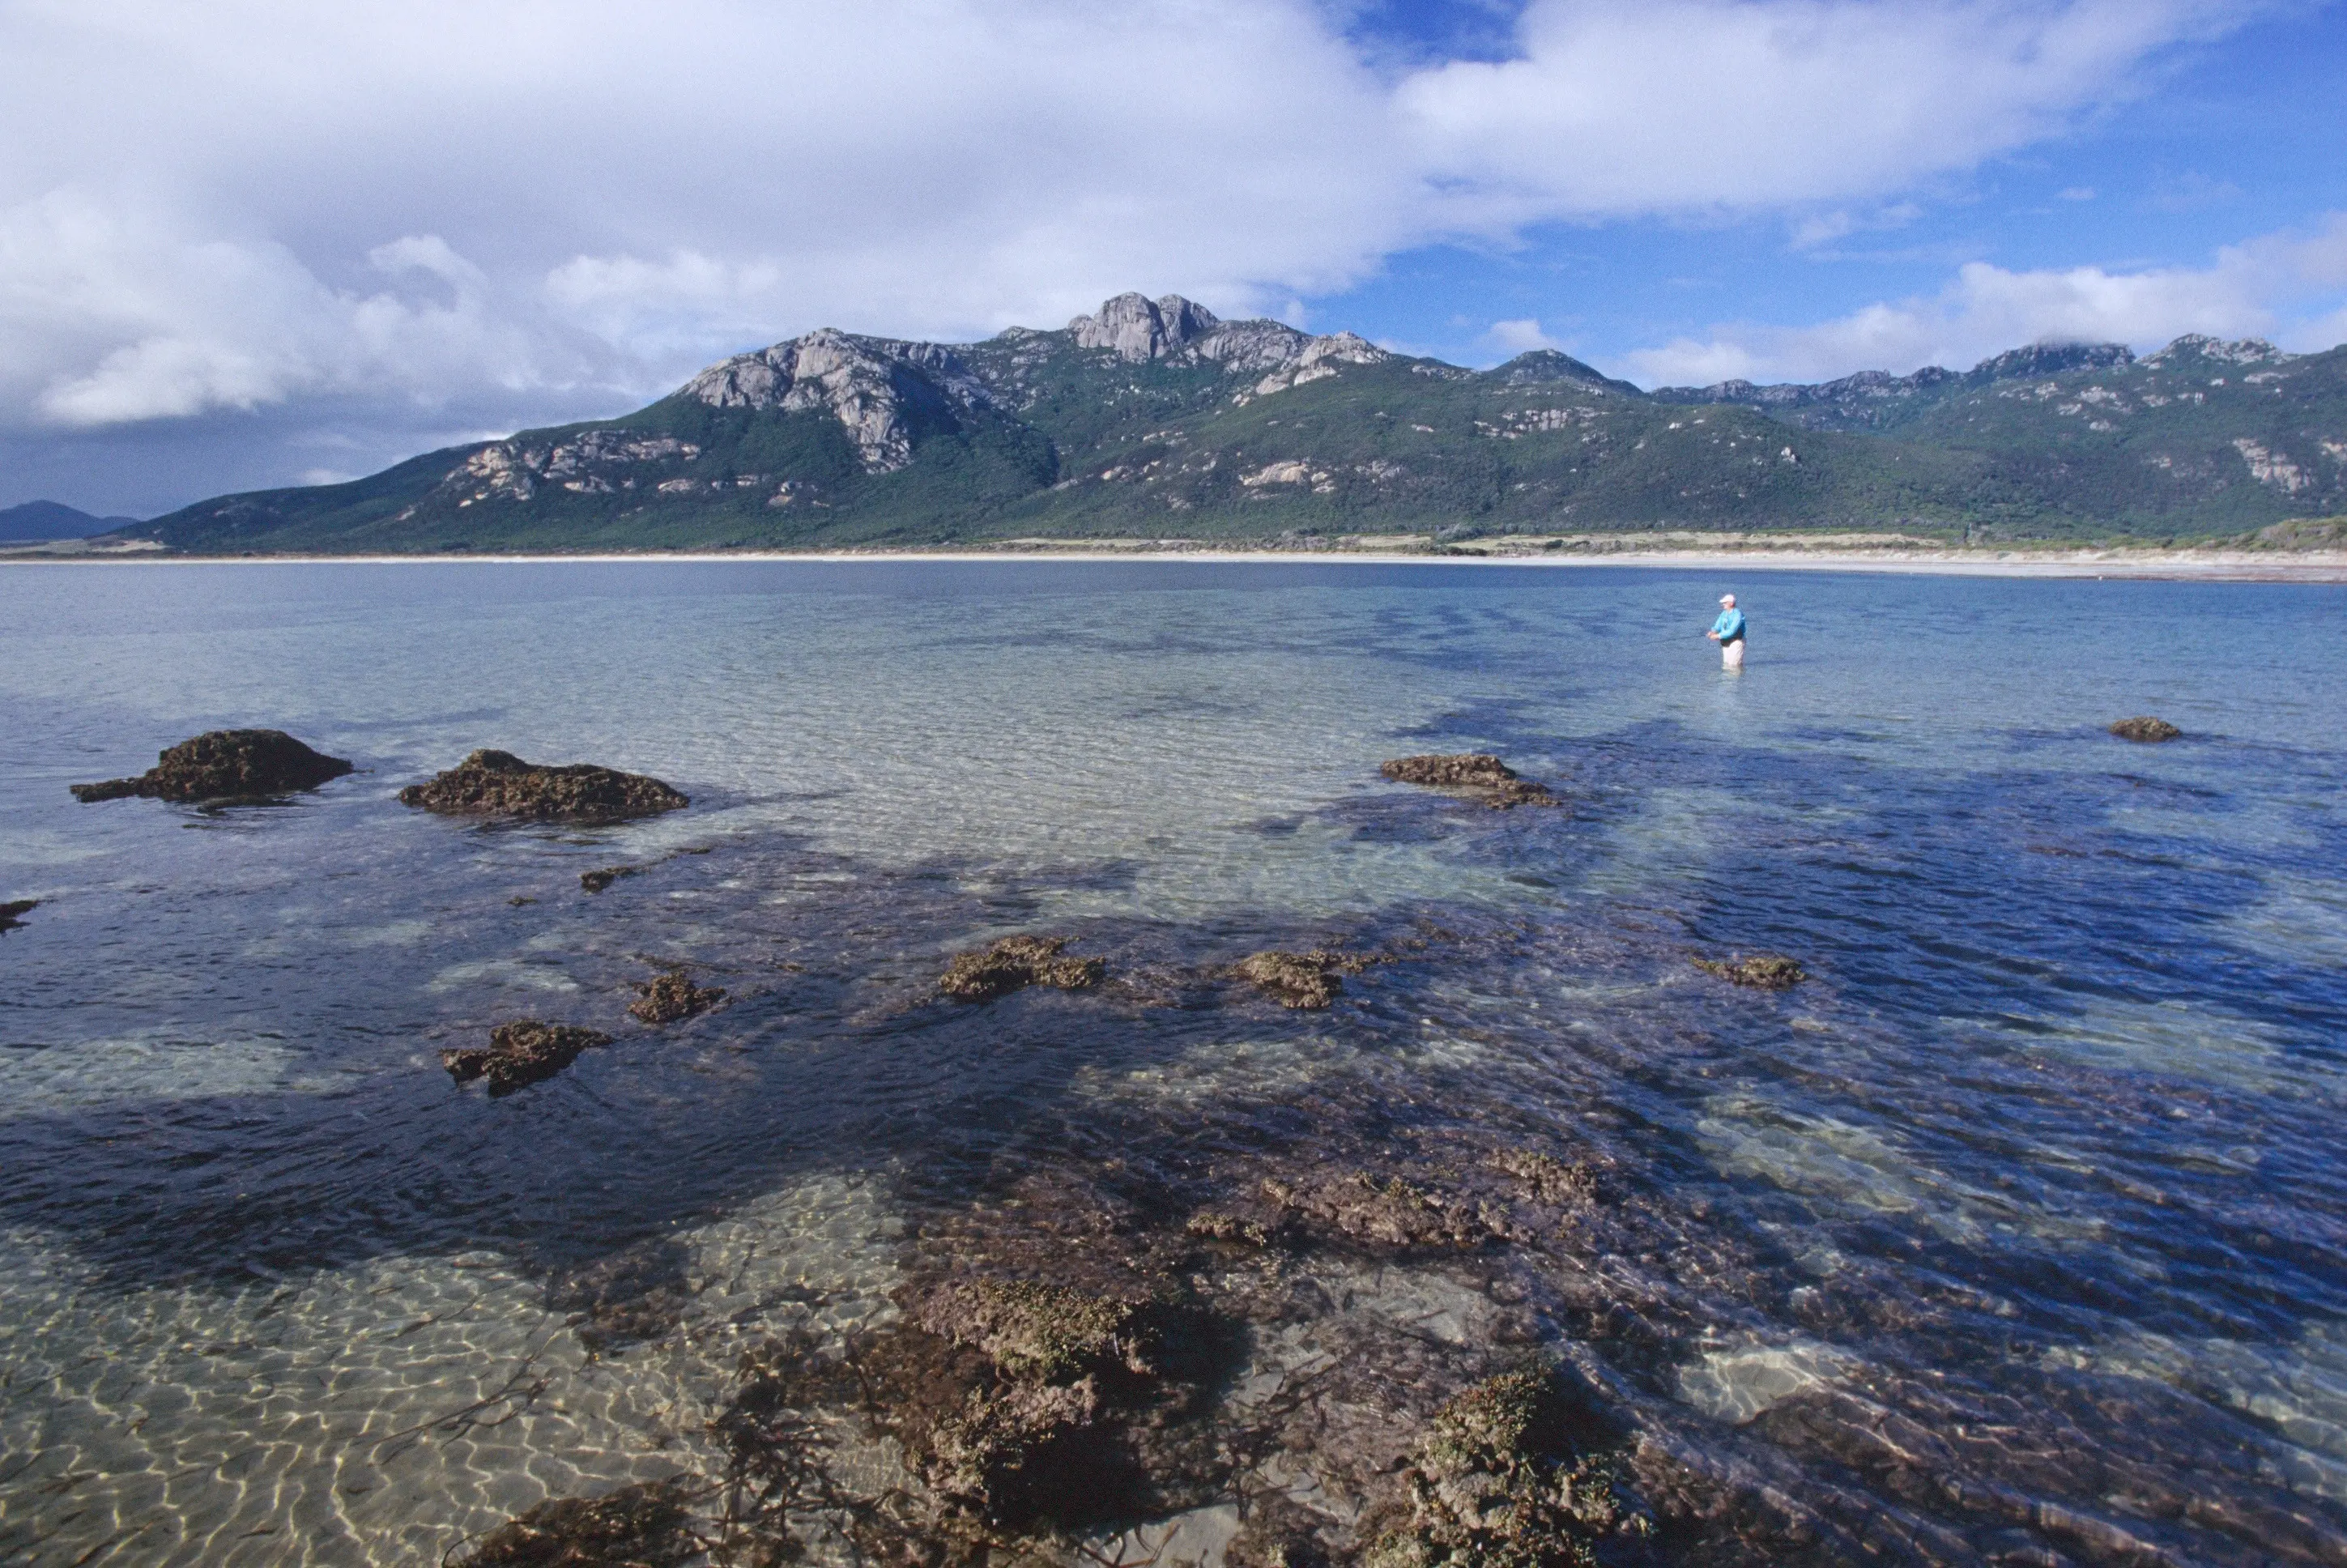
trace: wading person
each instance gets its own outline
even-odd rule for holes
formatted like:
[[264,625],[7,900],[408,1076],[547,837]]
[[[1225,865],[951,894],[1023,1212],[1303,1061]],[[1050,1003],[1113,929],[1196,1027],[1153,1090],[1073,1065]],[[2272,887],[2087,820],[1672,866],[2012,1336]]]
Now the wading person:
[[1736,597],[1731,592],[1720,600],[1721,612],[1706,634],[1708,639],[1720,643],[1723,669],[1727,671],[1740,671],[1744,661],[1746,629],[1745,617],[1736,606]]

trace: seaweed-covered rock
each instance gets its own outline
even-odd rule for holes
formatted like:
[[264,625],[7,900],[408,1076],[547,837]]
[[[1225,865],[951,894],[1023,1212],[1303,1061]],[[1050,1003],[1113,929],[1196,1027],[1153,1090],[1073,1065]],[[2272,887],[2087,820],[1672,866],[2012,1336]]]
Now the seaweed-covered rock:
[[695,987],[682,968],[664,972],[651,981],[632,984],[639,997],[627,1009],[639,1020],[656,1026],[689,1019],[712,1009],[727,998],[724,989]]
[[1235,966],[1235,973],[1285,1007],[1296,1009],[1327,1009],[1342,990],[1341,975],[1360,973],[1377,960],[1370,958],[1317,949],[1306,952],[1269,950],[1251,955]]
[[614,822],[683,808],[690,798],[658,779],[593,764],[537,765],[500,750],[482,749],[470,753],[458,766],[399,792],[401,803],[441,814],[589,824]]
[[40,900],[26,899],[5,902],[0,902],[0,933],[15,928],[24,924],[21,917],[37,907]]
[[702,1550],[688,1522],[691,1496],[679,1478],[623,1487],[595,1498],[558,1498],[541,1503],[484,1535],[449,1561],[458,1568],[667,1568],[688,1562]]
[[1254,1247],[1265,1246],[1270,1241],[1270,1232],[1263,1224],[1217,1210],[1202,1210],[1191,1216],[1184,1224],[1184,1234],[1195,1239]]
[[1528,1368],[1489,1378],[1466,1389],[1438,1411],[1406,1471],[1406,1516],[1378,1537],[1364,1559],[1369,1568],[1594,1568],[1597,1543],[1614,1534],[1641,1533],[1647,1522],[1624,1491],[1618,1448],[1601,1441],[1563,1399],[1552,1374]]
[[1509,810],[1519,805],[1560,806],[1563,804],[1544,786],[1524,779],[1495,755],[1484,753],[1417,755],[1388,761],[1380,765],[1381,775],[1396,782],[1470,792],[1493,809]]
[[1807,973],[1798,962],[1782,955],[1760,954],[1748,957],[1734,955],[1723,960],[1696,958],[1693,961],[1698,968],[1740,986],[1770,990],[1788,989],[1808,978]]
[[2140,715],[2119,720],[2109,726],[2109,733],[2124,740],[2147,743],[2164,743],[2179,737],[2183,733],[2178,727],[2157,716]]
[[866,1347],[859,1367],[917,1471],[951,1512],[1019,1528],[1037,1519],[1071,1520],[1116,1509],[1132,1489],[1131,1463],[1102,1427],[1148,1399],[1155,1380],[1136,1304],[1034,1282],[981,1279],[938,1286],[909,1301],[907,1325]]
[[931,1294],[921,1305],[917,1315],[924,1328],[957,1344],[975,1348],[1008,1377],[1054,1381],[1071,1380],[1113,1364],[1140,1376],[1152,1371],[1137,1326],[1137,1304],[1092,1296],[1059,1286],[1030,1281],[981,1280],[948,1286]]
[[1068,938],[1020,936],[1001,939],[986,948],[958,954],[939,980],[939,989],[957,999],[972,1002],[991,999],[1033,984],[1070,990],[1086,989],[1099,981],[1106,967],[1102,958],[1060,958]]
[[1378,1249],[1471,1249],[1514,1237],[1509,1216],[1484,1204],[1472,1204],[1423,1188],[1397,1175],[1381,1182],[1365,1171],[1321,1181],[1266,1179],[1260,1184],[1264,1198],[1290,1220]]
[[610,1036],[585,1028],[518,1020],[493,1029],[487,1048],[454,1048],[441,1052],[442,1063],[459,1085],[486,1077],[490,1094],[497,1097],[553,1076],[569,1065],[584,1050],[610,1044]]
[[1487,1155],[1485,1164],[1512,1178],[1528,1196],[1539,1203],[1562,1207],[1580,1206],[1594,1202],[1600,1191],[1597,1174],[1587,1163],[1568,1163],[1539,1152],[1502,1149]]
[[630,865],[620,865],[589,870],[579,875],[581,889],[589,894],[600,893],[620,879],[637,875],[641,867]]
[[311,789],[354,771],[352,762],[321,753],[280,730],[251,729],[210,732],[160,752],[157,766],[138,777],[69,786],[72,794],[84,804],[138,795],[186,803],[268,800]]

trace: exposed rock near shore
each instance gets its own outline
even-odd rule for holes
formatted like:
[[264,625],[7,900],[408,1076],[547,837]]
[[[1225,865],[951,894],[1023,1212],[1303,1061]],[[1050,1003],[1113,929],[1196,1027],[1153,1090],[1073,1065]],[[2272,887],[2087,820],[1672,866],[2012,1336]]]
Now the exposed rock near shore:
[[689,1019],[712,1009],[724,1000],[728,993],[723,989],[695,987],[685,970],[679,968],[667,971],[650,981],[633,984],[639,999],[627,1009],[641,1021],[657,1026]]
[[402,804],[442,814],[589,824],[615,822],[679,809],[690,804],[688,797],[658,779],[592,764],[536,765],[501,750],[485,749],[473,752],[456,767],[399,792]]
[[77,799],[86,803],[136,796],[187,803],[267,800],[311,789],[354,771],[352,762],[321,753],[280,730],[247,729],[207,733],[160,752],[158,764],[141,776],[68,786]]
[[4,902],[0,902],[0,933],[15,928],[24,924],[21,917],[37,907],[40,901],[29,899]]
[[1807,973],[1798,962],[1782,955],[1760,954],[1748,957],[1732,955],[1726,960],[1694,958],[1695,967],[1741,986],[1764,989],[1787,989],[1808,978]]
[[1505,810],[1519,806],[1561,806],[1564,804],[1542,785],[1522,778],[1495,755],[1485,753],[1418,755],[1391,760],[1380,764],[1382,776],[1397,782],[1467,792],[1493,809]]
[[1327,1009],[1342,990],[1341,975],[1360,973],[1377,960],[1371,958],[1317,949],[1306,952],[1269,950],[1251,955],[1235,966],[1235,973],[1283,1006],[1294,1009]]
[[456,1568],[673,1568],[698,1555],[702,1548],[688,1527],[691,1495],[679,1479],[626,1486],[595,1498],[552,1498],[487,1533],[449,1561]]
[[1486,1379],[1465,1389],[1438,1411],[1403,1475],[1408,1499],[1396,1512],[1403,1515],[1376,1538],[1363,1560],[1366,1568],[1595,1568],[1597,1543],[1614,1534],[1645,1534],[1650,1522],[1629,1502],[1619,1482],[1621,1447],[1569,1406],[1551,1373],[1527,1368]]
[[1057,937],[1018,936],[1001,939],[986,948],[956,955],[939,981],[939,988],[948,995],[963,1001],[987,1001],[1033,984],[1070,990],[1086,989],[1098,982],[1105,969],[1104,959],[1058,957],[1070,939]]
[[441,1051],[442,1063],[459,1085],[486,1077],[491,1096],[501,1096],[551,1077],[567,1068],[585,1050],[610,1044],[610,1036],[585,1028],[518,1020],[495,1028],[487,1048],[454,1048]]
[[2109,733],[2119,738],[2137,743],[2155,743],[2177,739],[2183,733],[2178,727],[2156,716],[2141,715],[2120,720],[2109,726]]

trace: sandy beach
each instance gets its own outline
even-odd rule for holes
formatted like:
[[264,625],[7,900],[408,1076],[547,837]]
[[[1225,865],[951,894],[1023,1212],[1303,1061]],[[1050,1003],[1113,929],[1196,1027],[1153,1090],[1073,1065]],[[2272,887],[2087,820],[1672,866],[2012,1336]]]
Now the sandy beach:
[[1009,540],[990,548],[772,550],[336,555],[200,556],[141,549],[89,548],[79,542],[0,549],[0,565],[159,566],[202,565],[273,566],[328,563],[427,566],[457,563],[800,561],[813,563],[937,561],[1174,561],[1218,564],[1332,564],[1852,572],[1917,575],[2333,583],[2347,582],[2347,550],[2293,551],[2193,548],[1972,548],[1734,543],[1711,547],[1617,548],[1610,544],[1543,548],[1539,541],[1497,540],[1443,547],[1398,547],[1372,538],[1323,548],[1251,548],[1171,540],[1130,541]]

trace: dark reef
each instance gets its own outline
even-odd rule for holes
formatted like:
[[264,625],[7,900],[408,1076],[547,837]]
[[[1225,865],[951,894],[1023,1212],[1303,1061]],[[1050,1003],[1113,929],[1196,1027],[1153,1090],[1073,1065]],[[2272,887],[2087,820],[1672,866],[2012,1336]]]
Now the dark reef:
[[439,774],[426,783],[405,787],[398,796],[403,804],[446,815],[487,816],[593,825],[651,815],[687,806],[690,798],[658,779],[592,764],[536,765],[503,751],[482,749],[470,753],[457,767]]
[[595,1498],[559,1498],[546,1501],[449,1556],[450,1568],[674,1568],[700,1553],[702,1547],[690,1527],[691,1494],[677,1479],[626,1486]]
[[1285,1007],[1296,1009],[1318,1009],[1327,1008],[1342,989],[1340,975],[1359,973],[1377,959],[1317,949],[1305,952],[1268,950],[1251,955],[1234,968],[1235,973]]
[[570,1065],[584,1050],[609,1045],[610,1037],[585,1028],[518,1020],[495,1028],[487,1048],[455,1048],[441,1051],[442,1063],[459,1085],[486,1077],[492,1096],[500,1096],[553,1076]]
[[1106,970],[1103,959],[1059,957],[1070,939],[1057,937],[1018,936],[1001,939],[986,948],[957,954],[939,980],[939,989],[947,995],[964,1001],[984,1001],[1035,984],[1068,990],[1087,989],[1096,983]]
[[695,987],[685,970],[678,968],[662,973],[651,981],[633,984],[639,999],[629,1006],[629,1012],[641,1021],[657,1026],[689,1019],[712,1009],[724,1000],[728,993],[723,989]]
[[1798,962],[1782,955],[1760,954],[1748,957],[1735,954],[1724,960],[1697,958],[1692,960],[1697,968],[1741,986],[1764,989],[1787,989],[1807,979],[1807,973]]
[[314,788],[354,771],[352,762],[321,753],[280,730],[251,729],[210,732],[160,752],[158,764],[141,776],[69,786],[72,794],[84,804],[135,796],[189,803],[261,801]]
[[1491,808],[1502,811],[1522,805],[1557,807],[1565,804],[1544,786],[1523,778],[1496,756],[1485,753],[1418,755],[1388,761],[1379,766],[1382,776],[1396,782],[1467,792]]

